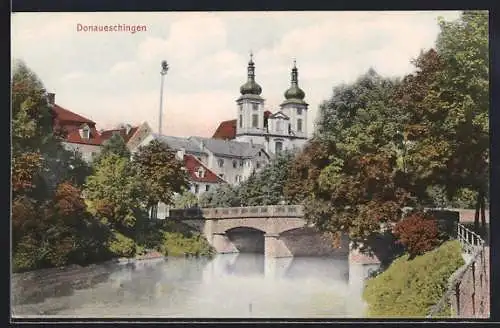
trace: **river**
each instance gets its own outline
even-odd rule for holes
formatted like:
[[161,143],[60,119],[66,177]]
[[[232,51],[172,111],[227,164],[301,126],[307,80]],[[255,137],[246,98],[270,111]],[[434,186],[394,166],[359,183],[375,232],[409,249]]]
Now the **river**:
[[211,259],[199,258],[170,258],[139,261],[127,264],[109,263],[84,267],[71,267],[60,269],[48,269],[14,275],[12,285],[12,313],[14,317],[90,317],[95,318],[116,317],[226,318],[363,318],[364,306],[361,296],[364,277],[375,267],[351,264],[345,259],[318,257],[267,259],[261,254],[220,254]]

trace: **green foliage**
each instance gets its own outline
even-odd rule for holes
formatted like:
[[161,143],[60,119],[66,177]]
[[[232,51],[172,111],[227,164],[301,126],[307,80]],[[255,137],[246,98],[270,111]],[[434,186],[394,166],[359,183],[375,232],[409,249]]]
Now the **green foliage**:
[[164,232],[164,240],[162,249],[162,253],[169,256],[195,255],[196,256],[210,256],[214,254],[214,250],[209,244],[205,237],[198,233],[189,234],[187,235],[180,232]]
[[136,244],[133,239],[128,237],[123,234],[113,230],[112,238],[109,242],[109,249],[115,256],[122,257],[133,257],[136,253]]
[[117,133],[112,135],[109,139],[104,142],[102,146],[99,154],[94,160],[94,165],[98,164],[101,158],[108,156],[110,154],[114,154],[119,156],[125,158],[129,159],[131,155],[130,151],[128,149],[124,140],[120,134]]
[[438,302],[446,290],[449,277],[463,264],[460,245],[457,241],[451,241],[443,244],[439,248],[410,260],[406,254],[394,261],[387,270],[367,282],[363,296],[368,304],[368,315],[372,317],[386,318],[395,317],[425,317],[428,313],[430,308]]
[[198,199],[195,194],[194,194],[188,190],[185,190],[181,193],[176,195],[174,198],[173,204],[174,208],[190,208],[196,206],[198,203]]
[[450,22],[440,21],[440,32],[436,44],[436,49],[422,54],[415,62],[418,71],[406,77],[401,90],[396,96],[397,101],[402,108],[409,113],[410,118],[406,128],[413,145],[408,153],[411,174],[415,185],[440,185],[445,188],[448,200],[452,198],[463,188],[467,188],[478,193],[476,204],[484,209],[484,200],[488,189],[489,143],[489,78],[488,13],[484,11],[465,11],[459,19]]
[[45,90],[43,84],[34,72],[29,69],[25,63],[21,61],[17,61],[14,66],[12,80],[12,147],[14,152],[31,151],[43,151],[44,146],[53,142],[52,137],[53,128],[52,125],[53,118],[52,113],[45,96]]
[[242,183],[238,190],[238,195],[241,201],[242,206],[272,205],[276,205],[287,201],[284,196],[284,185],[288,178],[290,167],[294,154],[291,152],[283,152],[275,157],[269,164],[257,173],[253,175],[247,180]]
[[216,189],[202,194],[200,198],[200,206],[205,207],[224,207],[247,206],[276,205],[283,202],[288,204],[288,200],[284,195],[284,186],[289,176],[290,166],[294,157],[294,153],[290,152],[284,152],[272,160],[268,165],[258,172],[254,172],[243,182],[239,186],[223,185]]
[[115,154],[110,154],[105,157],[101,158],[95,167],[95,171],[93,175],[89,176],[85,185],[86,198],[92,203],[91,212],[118,229],[125,228],[130,228],[134,226],[139,215],[143,209],[141,199],[147,199],[146,191],[142,189],[143,185],[135,172],[128,159]]
[[199,203],[201,207],[211,208],[216,207],[236,207],[242,205],[237,192],[237,188],[232,186],[228,184],[223,184],[219,185],[217,189],[213,189],[209,191],[204,193],[200,196]]
[[462,188],[457,191],[457,192],[453,198],[450,203],[450,207],[457,208],[471,209],[472,208],[476,205],[476,201],[478,196],[477,192],[467,188]]
[[[394,137],[406,118],[405,113],[394,106],[391,97],[393,92],[398,85],[398,81],[383,78],[371,69],[352,84],[336,87],[331,99],[321,105],[316,134],[313,140],[293,166],[292,173],[293,182],[288,183],[286,191],[292,199],[304,198],[306,218],[322,230],[332,232],[347,232],[353,239],[364,239],[380,228],[380,223],[397,221],[400,217],[400,209],[408,198],[403,185],[405,174],[397,167],[398,150]],[[309,195],[299,189],[302,185]]]
[[171,204],[173,199],[174,193],[180,193],[189,186],[187,173],[183,170],[183,162],[176,159],[174,152],[165,145],[156,140],[154,140],[146,146],[139,147],[138,151],[133,155],[133,164],[139,178],[142,183],[142,188],[145,192],[145,198],[148,206],[153,206],[161,202],[165,204]]

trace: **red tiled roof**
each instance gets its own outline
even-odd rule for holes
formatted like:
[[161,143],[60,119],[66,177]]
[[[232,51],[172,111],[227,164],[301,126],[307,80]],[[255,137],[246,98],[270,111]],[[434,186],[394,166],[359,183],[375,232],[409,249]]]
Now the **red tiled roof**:
[[95,126],[95,122],[68,110],[56,104],[54,104],[52,108],[55,114],[58,121],[62,122],[85,123],[90,124],[94,124]]
[[228,139],[230,140],[235,138],[236,134],[236,127],[237,121],[238,120],[234,119],[233,120],[229,120],[221,122],[219,126],[212,137],[214,139]]
[[[214,139],[220,139],[225,140],[223,139],[231,140],[235,138],[236,136],[236,129],[237,121],[238,120],[234,119],[233,120],[229,120],[221,122],[212,137]],[[271,112],[267,110],[264,113],[264,118],[267,118],[272,115],[272,112]]]
[[[101,137],[95,126],[95,122],[82,116],[68,110],[54,103],[52,110],[55,116],[54,119],[55,123],[53,128],[62,130],[64,134],[64,142],[93,145],[101,145],[102,141]],[[85,124],[90,128],[89,139],[85,139],[80,136],[79,129]]]
[[90,127],[90,137],[89,139],[85,139],[81,138],[80,134],[78,129],[72,129],[74,130],[68,132],[66,137],[65,140],[66,142],[82,144],[95,145],[101,145],[103,141],[99,133],[95,128],[96,127]]
[[[196,182],[215,183],[224,183],[225,181],[223,180],[210,170],[194,156],[186,154],[184,156],[184,164],[187,170],[189,176],[191,180]],[[195,173],[201,167],[205,170],[205,174],[203,178],[198,177]]]

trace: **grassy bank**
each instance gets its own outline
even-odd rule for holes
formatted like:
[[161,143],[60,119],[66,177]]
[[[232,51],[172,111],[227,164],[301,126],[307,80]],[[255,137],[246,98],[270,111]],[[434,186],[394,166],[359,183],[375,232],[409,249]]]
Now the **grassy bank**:
[[138,234],[137,242],[138,246],[143,249],[151,249],[159,252],[166,256],[211,256],[216,253],[204,236],[200,233],[193,230],[185,224],[169,221],[160,221],[149,225],[147,229],[142,229],[147,232]]
[[[424,317],[428,314],[429,308],[438,302],[446,290],[449,277],[464,263],[461,255],[460,244],[456,241],[449,241],[434,250],[410,260],[407,254],[394,261],[386,271],[368,281],[363,296],[368,305],[368,317]],[[442,315],[449,315],[447,312]]]
[[[21,243],[17,250],[13,255],[13,272],[15,273],[53,267],[58,267],[73,264],[84,266],[107,261],[114,258],[133,258],[144,255],[150,251],[155,251],[167,256],[211,256],[216,253],[204,236],[184,224],[166,221],[160,222],[146,222],[142,226],[126,231],[118,231],[100,224],[94,234],[79,239],[80,244],[85,243],[84,248],[81,244],[79,250],[72,250],[73,245],[67,245],[67,250],[62,249],[62,247],[45,249],[29,247],[32,243]],[[56,254],[58,250],[67,255],[56,262],[43,261],[38,258],[45,256],[50,259],[55,256],[46,256],[45,253]]]

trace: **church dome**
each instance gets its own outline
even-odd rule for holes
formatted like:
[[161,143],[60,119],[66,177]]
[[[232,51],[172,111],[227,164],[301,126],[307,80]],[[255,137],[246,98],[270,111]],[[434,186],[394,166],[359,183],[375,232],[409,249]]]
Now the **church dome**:
[[302,100],[305,98],[305,92],[297,86],[291,86],[285,93],[284,95],[287,100],[295,99]]
[[243,95],[251,94],[255,95],[259,95],[262,93],[262,89],[261,86],[254,81],[247,81],[245,84],[240,87],[240,93]]
[[291,85],[289,89],[285,91],[284,95],[287,100],[297,100],[302,101],[305,97],[305,93],[298,85],[298,70],[294,60],[294,66],[292,70],[291,77]]
[[252,57],[254,56],[250,55],[250,60],[248,64],[248,78],[247,82],[240,87],[240,93],[243,95],[259,95],[262,93],[262,89],[260,85],[255,81],[255,66]]

